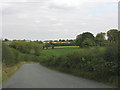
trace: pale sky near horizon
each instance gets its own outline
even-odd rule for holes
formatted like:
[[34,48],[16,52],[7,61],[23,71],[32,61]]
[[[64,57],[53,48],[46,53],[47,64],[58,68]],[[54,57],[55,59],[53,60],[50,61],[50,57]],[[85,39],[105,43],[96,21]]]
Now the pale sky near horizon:
[[106,32],[110,29],[117,29],[118,27],[118,1],[120,0],[3,0],[5,1],[0,0],[0,29],[2,26],[2,36],[3,38],[14,39],[18,39],[37,40],[47,40],[66,39],[75,39],[78,34],[85,32],[90,32],[94,34],[95,35],[100,32]]

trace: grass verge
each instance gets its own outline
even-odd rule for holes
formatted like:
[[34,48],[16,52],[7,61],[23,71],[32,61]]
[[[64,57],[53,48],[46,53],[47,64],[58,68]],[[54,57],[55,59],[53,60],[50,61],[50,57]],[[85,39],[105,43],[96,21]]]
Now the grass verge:
[[6,80],[14,74],[23,64],[32,64],[36,62],[21,62],[17,64],[12,66],[6,66],[4,63],[2,66],[2,82],[6,81]]

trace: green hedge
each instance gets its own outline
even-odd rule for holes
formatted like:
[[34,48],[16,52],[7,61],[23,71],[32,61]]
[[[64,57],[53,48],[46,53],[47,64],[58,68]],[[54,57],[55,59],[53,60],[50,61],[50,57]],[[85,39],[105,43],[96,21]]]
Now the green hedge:
[[[107,53],[109,56],[109,54],[113,53],[117,53],[111,55],[113,55],[114,58],[116,55],[117,54],[118,53],[114,50],[114,47],[111,47],[112,51],[111,53],[110,52],[109,51],[108,53],[109,46],[108,48],[104,47],[105,48],[99,47],[94,47],[92,48],[83,48],[78,51],[72,52],[70,54],[57,56],[51,55],[45,55],[41,56],[40,63],[49,67],[52,67],[57,68],[61,71],[69,73],[74,73],[72,74],[77,75],[91,79],[97,80],[99,81],[103,81],[108,83],[112,83],[113,85],[117,85],[118,81],[118,64],[117,60],[106,60],[105,54]],[[76,72],[73,71],[78,71]]]
[[9,65],[13,65],[19,63],[21,61],[30,61],[39,62],[39,56],[35,55],[22,53],[19,51],[13,48],[11,48],[7,45],[4,43],[3,42],[2,49],[2,60],[4,64]]

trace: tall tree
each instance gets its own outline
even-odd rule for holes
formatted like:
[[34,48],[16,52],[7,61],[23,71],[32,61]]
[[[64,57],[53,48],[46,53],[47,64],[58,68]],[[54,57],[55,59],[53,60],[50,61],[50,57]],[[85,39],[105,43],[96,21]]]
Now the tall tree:
[[82,39],[84,40],[89,38],[90,39],[94,39],[94,35],[93,34],[89,32],[86,32],[82,34]]
[[116,29],[112,29],[107,32],[108,39],[111,43],[112,42],[118,41],[119,37],[119,31]]
[[97,45],[101,46],[105,45],[105,33],[101,33],[103,32],[99,33],[98,33],[95,38],[96,44]]
[[85,32],[85,33],[78,35],[76,39],[76,44],[79,46],[85,47],[84,46],[83,42],[87,39],[92,39],[88,41],[90,41],[94,40],[94,35],[93,34],[89,32]]
[[86,39],[82,42],[82,46],[87,47],[91,46],[95,46],[95,41],[92,39],[86,38],[88,39]]
[[82,34],[79,34],[76,38],[76,45],[81,46],[82,42]]
[[7,38],[3,40],[5,41],[10,41],[7,39]]

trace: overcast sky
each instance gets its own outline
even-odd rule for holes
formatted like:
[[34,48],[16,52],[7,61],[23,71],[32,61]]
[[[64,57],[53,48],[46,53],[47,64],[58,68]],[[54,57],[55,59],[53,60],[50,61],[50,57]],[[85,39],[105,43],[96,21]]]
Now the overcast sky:
[[0,20],[0,29],[2,26],[2,36],[3,38],[14,39],[19,39],[38,40],[43,40],[68,39],[72,39],[76,38],[77,35],[84,32],[91,32],[95,35],[99,32],[105,32],[109,30],[110,29],[117,29],[118,27],[118,1],[120,0],[5,0],[1,0],[0,5],[0,18],[1,16]]

